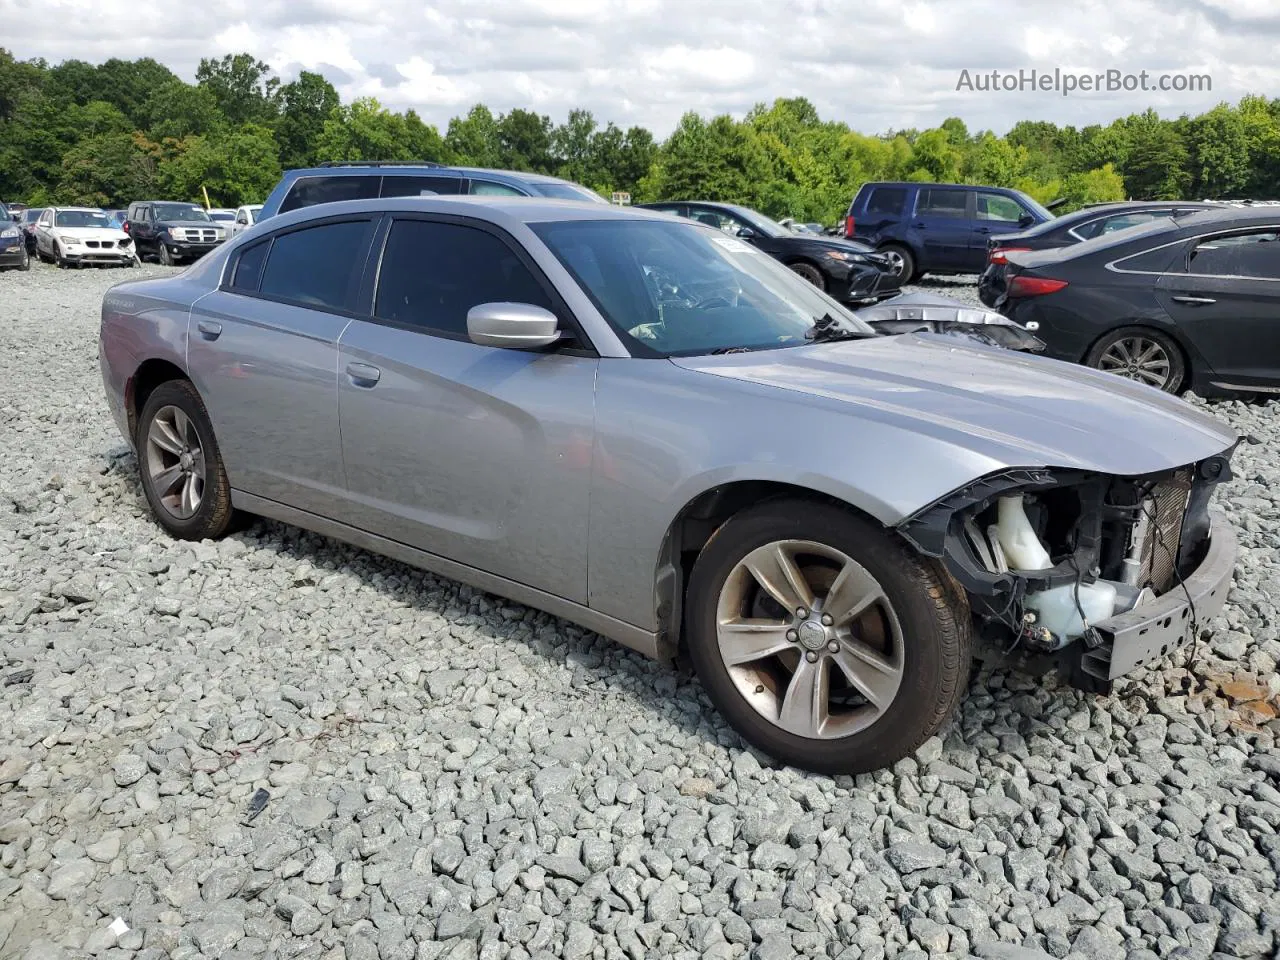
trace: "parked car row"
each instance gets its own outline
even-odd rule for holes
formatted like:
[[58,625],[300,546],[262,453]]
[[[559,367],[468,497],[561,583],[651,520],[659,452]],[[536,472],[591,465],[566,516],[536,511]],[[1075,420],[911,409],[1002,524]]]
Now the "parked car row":
[[1005,250],[986,283],[984,299],[1021,325],[1033,325],[1049,356],[1098,368],[1174,393],[1190,388],[1200,395],[1280,394],[1280,208],[1270,205],[1230,206],[1205,209],[1185,204],[1152,212],[1144,222],[1111,232],[1086,219],[1073,230],[1097,232],[1050,249]]
[[[242,511],[309,528],[560,615],[656,658],[686,650],[711,700],[748,742],[792,765],[847,774],[893,765],[941,728],[964,693],[975,635],[1057,659],[1074,684],[1096,691],[1191,640],[1224,605],[1237,550],[1230,525],[1208,507],[1215,484],[1230,478],[1235,433],[1176,398],[1098,371],[938,335],[877,336],[876,322],[895,332],[990,326],[994,342],[1028,336],[1031,326],[950,303],[890,300],[854,313],[832,295],[881,291],[852,270],[829,287],[786,261],[798,249],[841,264],[876,264],[871,246],[801,237],[747,209],[689,201],[668,212],[596,204],[574,187],[531,178],[507,190],[472,189],[498,175],[371,166],[290,173],[267,201],[256,227],[223,243],[184,274],[117,285],[103,298],[100,355],[109,409],[136,453],[143,492],[158,522],[175,538],[220,538]],[[1009,297],[1024,283],[1048,280],[1047,252],[1009,254]],[[995,196],[948,198],[952,210],[992,213]],[[418,196],[429,174],[449,181],[454,196]],[[1196,257],[1245,257],[1213,242]],[[1077,245],[1114,243],[1138,226]],[[1127,272],[1155,268],[1149,250]]]

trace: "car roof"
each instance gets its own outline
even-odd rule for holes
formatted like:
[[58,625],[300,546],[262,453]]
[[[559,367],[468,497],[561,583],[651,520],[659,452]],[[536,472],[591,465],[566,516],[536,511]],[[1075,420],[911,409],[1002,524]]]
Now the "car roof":
[[[574,221],[641,220],[670,223],[672,219],[669,214],[660,211],[575,200],[565,200],[537,197],[517,197],[474,195],[439,195],[424,197],[394,197],[330,202],[300,208],[275,216],[264,222],[272,224],[274,228],[353,213],[373,212],[438,213],[468,216],[500,225]],[[689,225],[697,227],[696,223],[689,221]]]
[[572,183],[566,180],[549,175],[499,169],[462,166],[395,163],[380,165],[375,163],[363,164],[357,163],[348,165],[337,163],[330,166],[300,168],[286,171],[285,176],[296,180],[304,176],[331,176],[337,173],[348,175],[390,176],[457,175],[462,177],[479,176],[493,176],[509,178],[520,182],[539,183]]
[[859,190],[869,187],[920,188],[949,188],[973,190],[981,190],[1022,193],[1017,188],[980,184],[972,184],[933,182],[905,181],[866,181]]
[[106,211],[101,208],[84,206],[55,206],[44,209],[51,209],[57,212],[88,212],[105,213]]

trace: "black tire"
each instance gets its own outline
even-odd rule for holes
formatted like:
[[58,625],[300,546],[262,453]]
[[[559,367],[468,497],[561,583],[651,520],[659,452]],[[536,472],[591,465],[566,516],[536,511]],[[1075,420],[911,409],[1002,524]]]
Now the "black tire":
[[68,261],[63,256],[60,244],[55,242],[53,248],[54,252],[53,261],[59,268],[66,269],[69,265]]
[[24,243],[22,250],[22,256],[17,268],[20,271],[26,272],[30,270],[31,262],[29,253]]
[[788,264],[789,268],[799,276],[823,292],[826,291],[826,278],[817,267],[806,261],[799,261]]
[[[231,503],[231,489],[206,409],[195,387],[188,380],[172,380],[159,385],[148,398],[138,419],[135,441],[140,477],[145,496],[159,524],[175,538],[187,540],[218,539],[229,531],[237,518]],[[158,413],[169,407],[175,407],[186,415],[196,432],[203,455],[205,472],[203,491],[198,508],[190,518],[184,519],[177,516],[165,505],[156,489],[148,463],[148,434]]]
[[895,258],[897,265],[897,272],[894,277],[900,285],[908,283],[918,278],[914,256],[910,249],[898,244],[887,244],[880,248],[880,252]]
[[37,259],[44,263],[50,263],[54,262],[52,258],[47,255],[37,247],[37,252],[36,250]]
[[[1189,383],[1186,358],[1180,346],[1168,335],[1148,327],[1127,326],[1118,328],[1106,334],[1096,342],[1085,357],[1085,365],[1154,386],[1171,394],[1181,394]],[[1115,367],[1128,350],[1135,358],[1140,355],[1138,344],[1147,344],[1157,349],[1163,357],[1163,367],[1167,372],[1161,376],[1159,362],[1147,371],[1154,376],[1139,375],[1132,367],[1127,373]],[[1157,383],[1153,376],[1161,378]]]
[[[877,525],[835,505],[788,499],[767,502],[738,514],[721,526],[704,547],[691,574],[686,607],[686,637],[690,659],[712,702],[740,735],[755,747],[788,764],[823,774],[855,774],[884,768],[909,755],[941,728],[954,711],[966,687],[972,656],[972,623],[966,597],[938,564],[920,556]],[[901,682],[890,702],[867,727],[840,738],[822,739],[799,736],[784,729],[747,702],[721,656],[717,631],[720,593],[743,558],[760,547],[782,540],[806,540],[833,548],[857,563],[878,582],[901,628]]]
[[167,245],[162,242],[158,244],[158,261],[162,266],[171,267],[175,265],[176,261]]

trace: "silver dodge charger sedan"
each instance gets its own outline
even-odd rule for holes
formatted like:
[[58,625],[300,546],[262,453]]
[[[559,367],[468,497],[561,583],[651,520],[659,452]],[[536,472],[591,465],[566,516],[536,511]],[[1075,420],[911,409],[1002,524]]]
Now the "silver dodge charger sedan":
[[818,772],[862,772],[894,763],[942,727],[965,691],[974,637],[984,635],[1057,664],[1077,684],[1093,690],[1195,637],[1224,603],[1236,554],[1232,530],[1209,505],[1215,485],[1228,477],[1236,435],[1180,400],[1112,375],[935,334],[882,336],[786,268],[732,236],[660,214],[537,198],[431,197],[335,202],[282,215],[235,239],[177,276],[115,285],[102,303],[101,366],[112,415],[136,450],[143,490],[160,524],[176,538],[219,538],[242,512],[296,524],[562,616],[655,658],[687,653],[711,699],[746,740],[783,761]]

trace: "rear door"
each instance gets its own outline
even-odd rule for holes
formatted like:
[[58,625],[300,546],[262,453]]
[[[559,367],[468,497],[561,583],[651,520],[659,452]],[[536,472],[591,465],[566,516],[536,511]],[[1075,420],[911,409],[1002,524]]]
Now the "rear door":
[[1176,271],[1163,274],[1157,282],[1157,296],[1163,308],[1210,366],[1212,380],[1227,386],[1254,387],[1280,385],[1280,224],[1206,237],[1191,243]]
[[969,250],[973,232],[973,194],[970,190],[946,187],[932,187],[919,189],[912,227],[918,234],[924,255],[923,262],[917,265],[919,269],[961,270],[969,266]]
[[193,304],[188,332],[188,361],[192,378],[205,400],[234,489],[325,516],[339,516],[345,498],[337,404],[337,340],[355,312],[359,286],[377,219],[367,215],[314,222],[270,235],[241,249],[228,265],[222,286]]
[[569,312],[514,240],[487,224],[461,217],[397,215],[386,232],[371,315],[354,320],[342,335],[338,360],[338,402],[349,502],[343,516],[364,530],[580,603],[586,602],[587,531],[597,360],[593,352],[572,346],[552,351],[523,351],[476,345],[467,336],[466,319],[469,308],[486,302],[527,302],[557,312],[563,325],[573,325]]
[[892,227],[901,225],[904,218],[908,192],[905,187],[885,186],[864,187],[850,212],[854,219],[854,230],[851,238],[864,239],[874,244]]

